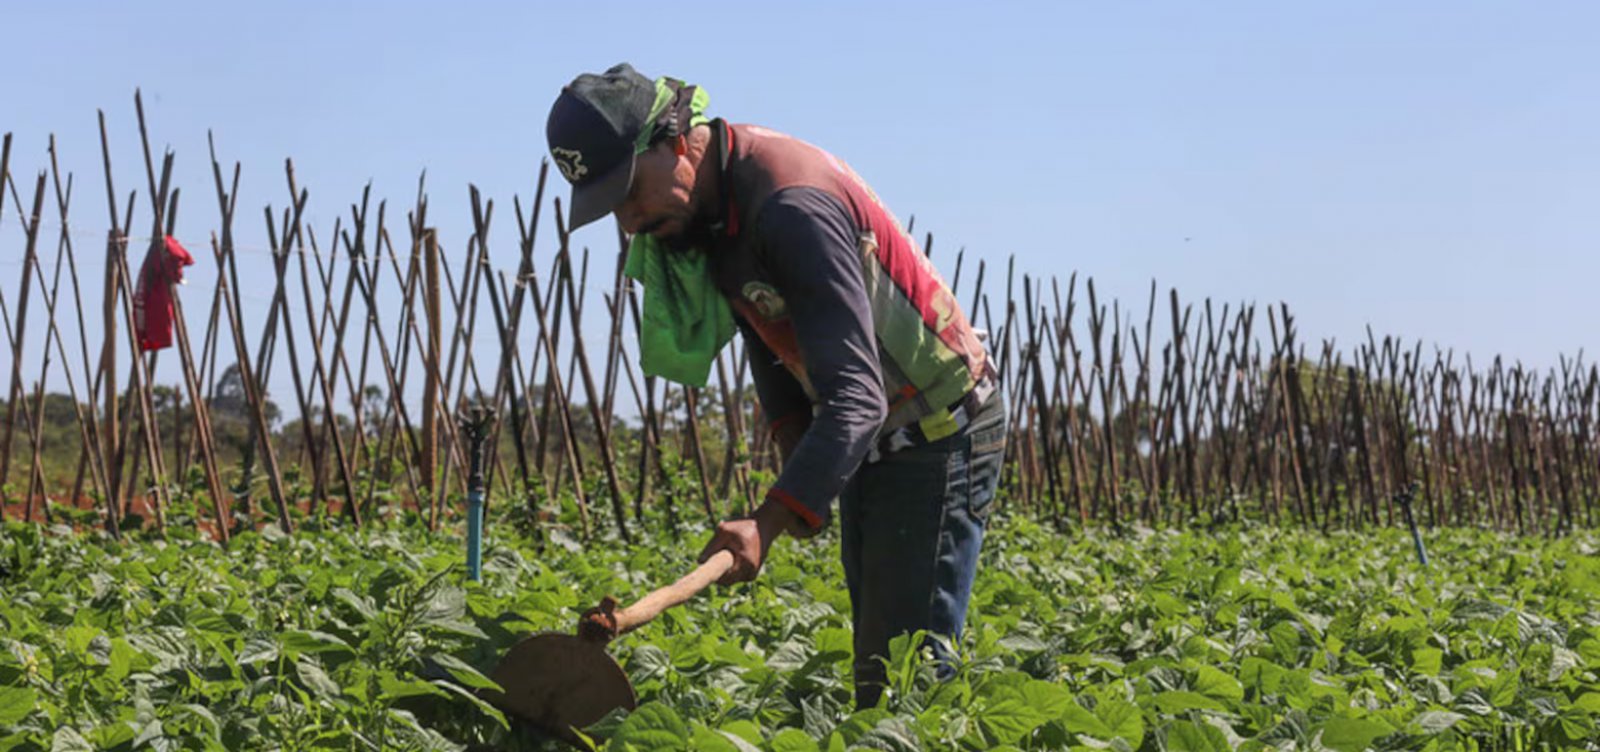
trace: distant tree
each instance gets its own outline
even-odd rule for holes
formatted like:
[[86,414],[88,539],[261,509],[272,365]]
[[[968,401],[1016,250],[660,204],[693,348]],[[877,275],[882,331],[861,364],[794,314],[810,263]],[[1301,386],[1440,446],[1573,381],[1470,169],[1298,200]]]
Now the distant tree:
[[361,391],[361,411],[363,419],[363,427],[368,438],[373,438],[379,435],[382,428],[381,422],[384,416],[388,403],[384,390],[376,385],[367,385]]
[[[214,393],[208,403],[212,421],[212,432],[219,447],[226,448],[237,454],[243,454],[253,441],[249,404],[246,395],[242,376],[237,364],[232,364],[225,369],[216,382]],[[279,407],[268,398],[263,407],[269,430],[278,423],[281,415]]]

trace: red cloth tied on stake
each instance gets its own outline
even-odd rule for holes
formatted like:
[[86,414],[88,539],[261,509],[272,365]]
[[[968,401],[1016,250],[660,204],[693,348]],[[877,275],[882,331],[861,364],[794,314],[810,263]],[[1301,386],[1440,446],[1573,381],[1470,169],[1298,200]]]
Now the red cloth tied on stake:
[[165,254],[161,246],[153,245],[142,263],[133,300],[133,316],[141,352],[169,348],[172,342],[173,302],[171,296],[171,283],[183,282],[182,267],[194,265],[194,259],[175,237],[167,236],[164,244]]

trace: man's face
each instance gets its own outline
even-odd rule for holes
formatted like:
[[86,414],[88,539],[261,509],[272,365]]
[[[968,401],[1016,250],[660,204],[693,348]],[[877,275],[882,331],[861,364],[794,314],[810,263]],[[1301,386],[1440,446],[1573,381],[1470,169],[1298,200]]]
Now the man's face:
[[614,209],[616,220],[624,232],[630,234],[646,233],[672,245],[680,244],[690,229],[694,218],[693,195],[694,169],[690,161],[677,155],[674,148],[675,139],[666,139],[638,156],[630,192]]

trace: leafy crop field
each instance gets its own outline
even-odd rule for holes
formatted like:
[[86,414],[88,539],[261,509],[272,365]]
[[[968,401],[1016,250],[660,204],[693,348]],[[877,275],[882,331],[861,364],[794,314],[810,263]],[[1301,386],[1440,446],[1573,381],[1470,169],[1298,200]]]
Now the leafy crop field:
[[[936,683],[931,666],[902,640],[890,662],[892,691],[881,708],[851,708],[849,608],[834,541],[782,542],[757,583],[714,591],[610,646],[640,692],[641,708],[589,729],[598,746],[639,750],[1047,749],[1116,750],[1600,749],[1600,572],[1593,533],[1551,541],[1455,529],[1427,534],[1433,568],[1421,570],[1407,536],[1390,530],[1325,535],[1268,528],[1064,535],[1012,517],[998,521],[988,542],[957,676]],[[400,524],[380,530],[241,535],[227,548],[183,537],[122,543],[11,524],[0,537],[0,750],[201,750],[536,749],[554,745],[516,727],[473,695],[500,652],[527,632],[572,629],[577,613],[607,593],[634,598],[688,569],[704,533],[665,534],[631,547],[551,538],[541,547],[508,524],[492,526],[482,585],[464,583],[459,539]]]

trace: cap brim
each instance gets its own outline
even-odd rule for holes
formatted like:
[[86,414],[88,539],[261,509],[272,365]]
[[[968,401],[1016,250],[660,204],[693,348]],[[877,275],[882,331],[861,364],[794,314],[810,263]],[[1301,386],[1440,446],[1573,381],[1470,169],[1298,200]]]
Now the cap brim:
[[629,157],[607,173],[597,178],[574,185],[569,216],[569,231],[573,230],[608,215],[628,194],[633,176],[635,157]]

